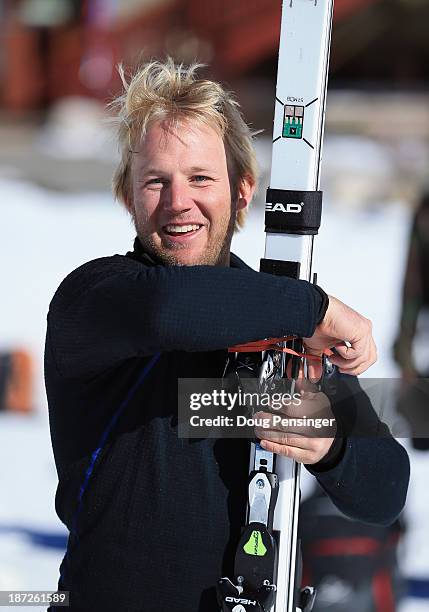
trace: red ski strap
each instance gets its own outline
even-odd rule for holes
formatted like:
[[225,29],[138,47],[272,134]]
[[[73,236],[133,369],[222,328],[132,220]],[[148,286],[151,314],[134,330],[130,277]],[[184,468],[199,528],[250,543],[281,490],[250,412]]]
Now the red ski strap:
[[[304,358],[308,360],[322,362],[322,357],[299,352],[283,346],[284,343],[295,339],[294,335],[289,337],[272,338],[236,345],[228,349],[228,352],[260,352],[268,350],[273,350],[290,354],[297,357]],[[332,351],[329,349],[325,349],[322,353],[328,356],[332,355]]]

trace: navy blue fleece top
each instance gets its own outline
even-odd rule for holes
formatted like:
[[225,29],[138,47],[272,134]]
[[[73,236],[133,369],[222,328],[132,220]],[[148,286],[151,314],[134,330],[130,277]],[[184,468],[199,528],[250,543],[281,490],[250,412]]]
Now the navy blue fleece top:
[[[311,337],[323,309],[323,294],[309,283],[255,272],[232,254],[230,268],[203,266],[163,266],[144,253],[138,244],[133,253],[94,260],[73,271],[61,284],[50,304],[45,357],[45,372],[53,447],[59,479],[56,501],[57,514],[71,531],[67,553],[62,564],[59,587],[71,591],[71,610],[202,612],[218,612],[214,587],[220,577],[233,574],[233,555],[245,517],[249,453],[248,440],[177,438],[177,378],[222,377],[228,345],[290,334]],[[339,509],[351,517],[375,523],[392,523],[404,505],[409,475],[408,458],[403,448],[384,431],[378,438],[348,438],[334,461],[313,466],[311,470]],[[371,413],[371,407],[365,395],[361,411]],[[383,427],[372,414],[375,429]]]

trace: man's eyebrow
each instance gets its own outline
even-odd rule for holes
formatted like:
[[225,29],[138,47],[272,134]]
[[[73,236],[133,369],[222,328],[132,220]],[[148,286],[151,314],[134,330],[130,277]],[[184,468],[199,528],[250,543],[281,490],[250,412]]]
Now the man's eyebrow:
[[160,175],[165,174],[165,171],[158,169],[154,168],[150,168],[146,169],[144,167],[141,171],[142,174],[145,175]]
[[[148,169],[143,168],[139,173],[143,176],[153,175],[156,176],[161,176],[167,173],[163,170],[155,168],[146,168]],[[212,169],[206,168],[199,166],[192,166],[187,168],[186,172],[190,174],[207,173],[212,173],[215,171]]]
[[189,168],[188,167],[188,172],[193,173],[209,173],[214,171],[210,169],[198,166],[193,166]]

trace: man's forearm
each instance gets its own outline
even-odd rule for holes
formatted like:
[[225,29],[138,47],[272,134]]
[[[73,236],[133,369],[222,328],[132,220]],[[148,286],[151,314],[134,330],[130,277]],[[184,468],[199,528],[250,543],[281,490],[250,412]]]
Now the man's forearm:
[[306,282],[255,272],[249,269],[225,268],[209,266],[146,266],[123,257],[113,257],[89,263],[73,273],[62,285],[52,301],[48,321],[49,341],[53,348],[59,371],[71,375],[104,369],[116,362],[131,357],[176,350],[201,352],[222,349],[237,343],[290,334],[305,336],[311,335],[323,314],[325,304],[322,292]]
[[408,455],[403,447],[396,441],[390,437],[376,438],[362,438],[348,438],[343,458],[333,469],[326,471],[314,471],[310,465],[306,467],[317,479],[320,484],[341,512],[354,519],[370,523],[388,525],[394,522],[402,510],[405,504],[410,472]]

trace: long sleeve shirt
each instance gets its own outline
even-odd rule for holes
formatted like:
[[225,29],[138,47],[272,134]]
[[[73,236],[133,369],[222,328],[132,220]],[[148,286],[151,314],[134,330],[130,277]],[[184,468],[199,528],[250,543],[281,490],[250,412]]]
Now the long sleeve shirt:
[[[217,612],[215,585],[220,576],[233,576],[233,556],[245,518],[250,442],[238,439],[182,439],[177,436],[177,382],[179,378],[221,378],[229,345],[291,334],[307,337],[313,334],[323,308],[323,294],[309,283],[255,272],[232,254],[230,267],[194,266],[163,266],[138,249],[131,253],[98,259],[80,267],[63,280],[49,308],[45,360],[45,371],[53,448],[59,479],[55,505],[59,516],[71,531],[68,546],[61,568],[60,588],[71,591],[71,610]],[[388,524],[394,520],[404,505],[410,467],[404,449],[388,435],[376,439],[348,437],[339,455],[310,469],[342,512],[365,521]]]

